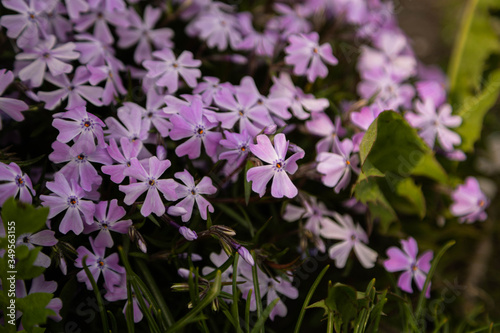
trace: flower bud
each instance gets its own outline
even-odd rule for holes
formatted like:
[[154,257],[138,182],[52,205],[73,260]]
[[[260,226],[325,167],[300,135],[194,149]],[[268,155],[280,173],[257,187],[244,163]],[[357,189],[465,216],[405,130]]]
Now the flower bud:
[[197,236],[196,232],[184,226],[182,226],[179,228],[179,232],[186,240],[191,241],[196,240],[198,236]]
[[167,156],[167,152],[164,146],[160,145],[159,144],[156,148],[156,154],[158,159],[161,160],[165,160]]
[[254,260],[252,256],[248,250],[244,246],[240,246],[237,250],[237,251],[242,258],[249,264],[252,266],[254,266]]

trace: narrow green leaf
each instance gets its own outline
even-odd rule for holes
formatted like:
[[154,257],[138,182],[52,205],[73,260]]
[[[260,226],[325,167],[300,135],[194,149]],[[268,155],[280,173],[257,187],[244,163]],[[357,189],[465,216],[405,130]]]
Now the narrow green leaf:
[[249,202],[249,201],[251,194],[251,182],[247,180],[247,172],[253,165],[253,163],[249,160],[248,159],[245,166],[244,175],[244,188],[245,202],[247,207]]
[[294,332],[299,333],[300,328],[305,314],[305,312],[309,305],[309,303],[317,287],[330,266],[328,264],[327,266],[323,268],[323,269],[317,277],[313,284],[309,290],[308,294],[307,294],[301,309],[298,320],[297,321]]
[[206,295],[190,312],[173,324],[166,332],[169,333],[174,332],[188,324],[195,318],[197,317],[198,313],[202,311],[206,307],[210,305],[215,298],[219,295],[221,288],[221,271],[217,269],[216,274],[214,281],[211,286]]
[[[253,257],[255,263],[252,267],[252,274],[255,293],[257,316],[259,318],[261,318],[262,312],[262,302],[260,292],[260,287],[258,278],[257,265],[257,258],[255,253],[252,249],[251,253]],[[262,328],[261,331],[263,333],[264,331]],[[253,333],[253,328],[252,331]]]
[[115,318],[112,312],[108,310],[107,313],[110,319],[111,324],[111,328],[110,332],[118,332],[117,323]]
[[441,258],[448,249],[453,246],[456,242],[453,240],[445,244],[441,249],[436,256],[432,261],[431,267],[428,273],[422,290],[419,297],[415,313],[415,317],[419,323],[425,303],[426,298],[425,296],[427,288],[428,288],[433,275]]
[[82,264],[85,272],[93,288],[97,301],[101,318],[103,331],[105,333],[109,333],[109,326],[108,324],[106,311],[104,305],[101,294],[93,277],[86,263],[87,257],[89,256],[84,256],[82,260]]
[[233,300],[231,306],[231,313],[234,319],[235,325],[235,327],[238,333],[243,331],[242,330],[240,324],[239,313],[238,309],[239,293],[237,285],[237,280],[238,274],[235,273],[239,271],[238,270],[239,254],[236,252],[234,256],[233,268],[232,285]]
[[264,325],[271,312],[278,302],[279,302],[280,298],[276,298],[270,303],[258,318],[259,318],[256,323],[254,327],[252,329],[251,333],[256,333],[260,331],[263,331],[264,327]]

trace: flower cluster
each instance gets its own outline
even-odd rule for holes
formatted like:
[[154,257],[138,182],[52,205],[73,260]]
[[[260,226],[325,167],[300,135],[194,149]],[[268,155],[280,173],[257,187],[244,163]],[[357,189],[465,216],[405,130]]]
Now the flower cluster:
[[[103,280],[107,301],[128,300],[127,273],[115,249],[123,242],[118,234],[129,235],[146,257],[150,254],[144,239],[152,238],[151,247],[156,250],[167,240],[173,244],[167,256],[171,260],[186,241],[195,242],[211,235],[243,256],[235,272],[231,266],[223,272],[223,282],[231,282],[236,273],[241,296],[246,299],[254,287],[252,266],[257,265],[260,295],[268,303],[280,299],[270,314],[271,320],[288,313],[283,299],[299,297],[289,270],[269,268],[265,250],[255,263],[247,248],[259,245],[234,241],[233,221],[249,226],[251,235],[265,223],[252,221],[243,208],[244,217],[224,203],[274,202],[288,200],[280,216],[273,207],[273,218],[290,222],[287,226],[298,231],[301,239],[300,256],[323,252],[342,270],[353,252],[363,269],[374,268],[380,255],[370,243],[372,228],[359,215],[380,217],[378,208],[357,197],[345,200],[366,177],[359,147],[370,127],[384,110],[391,110],[416,130],[426,148],[445,160],[464,160],[460,135],[454,131],[463,122],[448,103],[445,81],[439,71],[429,70],[417,61],[409,41],[397,25],[390,2],[378,1],[305,0],[290,5],[275,1],[271,12],[261,18],[255,12],[237,12],[236,7],[214,0],[174,1],[175,13],[171,13],[171,4],[144,4],[139,1],[109,0],[0,0],[7,11],[0,17],[0,24],[16,47],[14,69],[0,68],[0,109],[5,126],[32,116],[29,104],[51,124],[49,160],[33,186],[37,168],[22,170],[20,163],[0,163],[0,206],[10,197],[50,208],[46,231],[23,236],[21,243],[49,247],[74,236],[77,257],[68,269],[78,268],[77,280],[92,289],[91,282],[84,269],[84,260],[95,282]],[[326,80],[335,80],[347,66],[346,59],[333,52],[335,40],[325,39],[314,29],[313,19],[321,14],[355,30],[356,39],[363,40],[355,67],[359,78],[346,100],[333,99]],[[400,289],[411,294],[413,278],[421,291],[432,260],[432,250],[417,257],[418,247],[415,238],[400,241],[404,251],[390,246],[382,266],[389,272],[404,271],[397,282]],[[462,224],[486,220],[489,201],[475,178],[469,177],[451,193],[450,213]],[[218,268],[228,260],[227,252],[206,254]],[[137,299],[143,291],[133,290],[134,322],[143,319]],[[35,265],[50,267],[51,259],[41,251]],[[32,281],[31,293],[47,283],[42,276]],[[170,234],[156,239],[152,224]],[[212,231],[212,215],[220,217],[218,233]],[[257,309],[254,292],[249,304],[251,312]],[[320,190],[328,191],[329,199],[319,197]],[[230,294],[234,290],[226,284],[221,290]],[[144,238],[138,231],[143,227],[150,234]],[[48,306],[60,310],[60,300]],[[207,275],[214,269],[205,267],[202,274]],[[46,290],[57,290],[53,282]]]

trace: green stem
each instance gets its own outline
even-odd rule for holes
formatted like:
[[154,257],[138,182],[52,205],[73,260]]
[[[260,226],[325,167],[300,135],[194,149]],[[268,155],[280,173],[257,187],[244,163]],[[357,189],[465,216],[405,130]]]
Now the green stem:
[[329,265],[327,265],[320,273],[313,284],[308,293],[305,299],[300,313],[297,322],[294,332],[297,333],[299,332],[306,309],[309,304],[312,297],[317,287],[328,269],[329,269]]
[[162,314],[168,326],[168,327],[172,326],[175,321],[163,297],[162,296],[160,291],[148,267],[140,260],[136,260],[137,265],[142,272],[146,281],[148,284],[154,296],[157,301]]
[[234,257],[233,270],[232,289],[233,297],[233,301],[231,305],[231,312],[235,322],[237,332],[239,333],[243,331],[242,330],[240,324],[239,314],[238,307],[238,295],[237,280],[238,274],[236,274],[238,268],[239,254],[235,253]]
[[109,326],[108,324],[106,311],[103,302],[102,298],[96,283],[86,263],[87,259],[88,256],[84,256],[82,260],[82,264],[85,272],[93,288],[94,292],[96,296],[100,314],[102,322],[103,328],[103,332],[105,333],[109,333]]
[[329,311],[328,314],[327,331],[327,333],[333,333],[334,331],[334,315],[332,311]]
[[463,14],[461,21],[460,27],[453,48],[451,58],[448,69],[448,75],[449,81],[450,91],[453,95],[455,89],[458,72],[462,58],[465,45],[471,25],[475,10],[479,1],[480,0],[469,0],[466,5]]
[[427,288],[428,288],[433,275],[435,271],[439,261],[446,251],[456,243],[454,240],[452,240],[445,244],[438,253],[432,262],[431,268],[428,273],[422,290],[419,297],[415,313],[415,317],[418,324],[422,313],[425,302],[426,296],[425,298]]
[[[256,255],[254,251],[252,249],[252,255],[254,259],[254,265],[252,268],[253,282],[255,290],[256,309],[257,311],[257,318],[260,318],[262,313],[262,302],[260,292],[260,288],[258,279],[257,268],[258,270],[257,264]],[[263,327],[260,332],[264,333]]]

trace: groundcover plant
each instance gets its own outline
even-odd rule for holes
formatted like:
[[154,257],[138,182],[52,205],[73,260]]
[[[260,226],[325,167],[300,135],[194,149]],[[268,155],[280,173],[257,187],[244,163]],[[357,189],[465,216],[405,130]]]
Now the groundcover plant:
[[[418,45],[400,27],[397,15],[406,3],[388,0],[217,1],[203,0],[0,0],[0,283],[1,332],[447,332],[494,332],[500,324],[499,232],[497,187],[500,183],[500,119],[497,114],[500,85],[500,2],[496,0],[444,1],[452,16],[448,28],[450,55],[440,64],[425,64],[416,57]],[[446,28],[431,33],[439,36]]]

